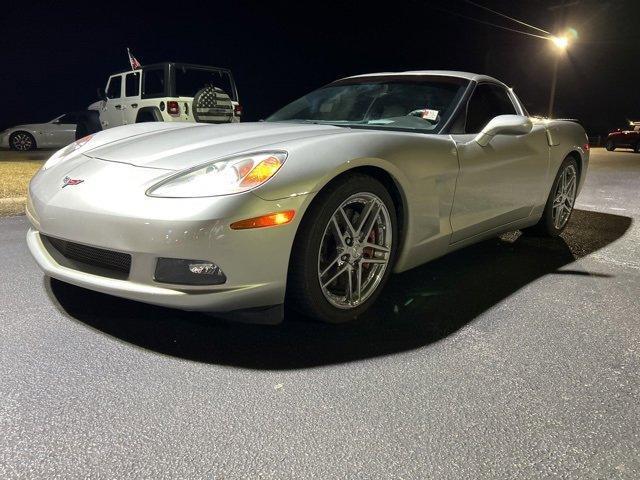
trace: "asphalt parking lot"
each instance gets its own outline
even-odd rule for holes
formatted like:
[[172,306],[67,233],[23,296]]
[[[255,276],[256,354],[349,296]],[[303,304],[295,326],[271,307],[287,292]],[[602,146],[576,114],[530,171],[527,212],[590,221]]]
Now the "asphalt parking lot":
[[0,478],[547,478],[638,478],[640,474],[640,198],[640,155],[594,149],[588,179],[566,233],[559,239],[542,240],[514,234],[484,242],[395,277],[369,317],[345,326],[326,326],[291,318],[279,328],[233,324],[200,315],[149,306],[94,293],[44,278],[29,255],[24,239],[28,221],[22,216],[0,220]]

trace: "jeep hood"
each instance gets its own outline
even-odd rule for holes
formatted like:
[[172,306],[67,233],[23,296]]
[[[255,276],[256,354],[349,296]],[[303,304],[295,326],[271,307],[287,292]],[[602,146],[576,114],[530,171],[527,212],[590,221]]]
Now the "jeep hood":
[[85,150],[84,155],[96,159],[129,164],[136,166],[172,170],[183,170],[218,158],[265,148],[287,149],[287,142],[304,138],[350,132],[348,129],[333,126],[300,124],[258,122],[260,123],[241,123],[217,125],[184,123],[170,125],[164,124],[145,124],[143,129],[135,125],[105,131],[102,138],[99,133],[95,140],[103,143]]

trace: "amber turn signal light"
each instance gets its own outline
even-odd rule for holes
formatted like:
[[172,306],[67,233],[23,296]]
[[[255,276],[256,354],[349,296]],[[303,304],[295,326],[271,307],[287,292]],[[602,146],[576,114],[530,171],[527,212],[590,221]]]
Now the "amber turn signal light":
[[272,156],[263,160],[252,168],[251,171],[246,174],[240,183],[241,187],[254,187],[263,183],[270,178],[279,170],[284,161],[274,156]]
[[233,223],[230,225],[231,229],[237,230],[259,228],[282,225],[289,223],[294,218],[295,214],[295,210],[287,210],[287,211],[272,213],[261,216],[238,221]]

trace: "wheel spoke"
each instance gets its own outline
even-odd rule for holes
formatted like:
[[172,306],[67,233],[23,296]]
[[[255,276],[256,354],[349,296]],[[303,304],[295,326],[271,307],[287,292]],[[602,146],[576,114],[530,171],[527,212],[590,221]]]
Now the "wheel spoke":
[[363,258],[359,261],[362,263],[373,264],[386,264],[388,259]]
[[558,206],[553,209],[553,216],[554,224],[555,228],[560,228],[561,217],[562,213],[562,204],[559,204]]
[[574,199],[570,197],[567,197],[565,201],[567,206],[571,208],[573,208],[574,204]]
[[334,228],[334,237],[335,235],[337,241],[344,247],[346,246],[343,233],[341,232],[335,215],[334,215],[331,222]]
[[351,236],[355,238],[356,234],[356,231],[346,213],[342,207],[340,207],[339,210],[343,218]]
[[389,253],[390,251],[391,250],[387,247],[383,245],[379,245],[374,243],[368,242],[366,242],[362,244],[365,248],[366,247],[385,253]]
[[360,219],[359,218],[359,223],[356,229],[356,232],[358,236],[360,236],[363,228],[367,219],[376,205],[377,203],[375,199],[370,201],[367,206]]
[[349,271],[348,270],[348,266],[346,266],[341,269],[332,277],[326,282],[323,284],[322,285],[323,288],[325,288],[335,280],[341,275],[345,272]]
[[349,304],[353,304],[354,300],[353,291],[353,277],[352,273],[353,273],[351,269],[347,269],[348,281],[348,291],[346,296]]
[[554,209],[561,205],[562,205],[563,201],[562,196],[558,196],[554,201],[553,206]]
[[326,268],[320,273],[320,277],[324,277],[333,266],[335,264],[340,260],[341,256],[342,255],[338,255],[334,260],[330,262]]
[[374,226],[377,218],[381,209],[381,205],[376,205],[374,211],[372,212],[364,225],[362,230],[358,232],[360,240],[364,241],[369,238],[370,233]]

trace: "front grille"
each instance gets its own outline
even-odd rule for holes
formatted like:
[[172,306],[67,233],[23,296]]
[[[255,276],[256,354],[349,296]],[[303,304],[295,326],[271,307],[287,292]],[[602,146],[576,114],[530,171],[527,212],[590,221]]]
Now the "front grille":
[[61,254],[65,257],[88,265],[124,273],[129,274],[131,265],[131,255],[124,253],[93,247],[63,240],[43,235],[44,238]]

